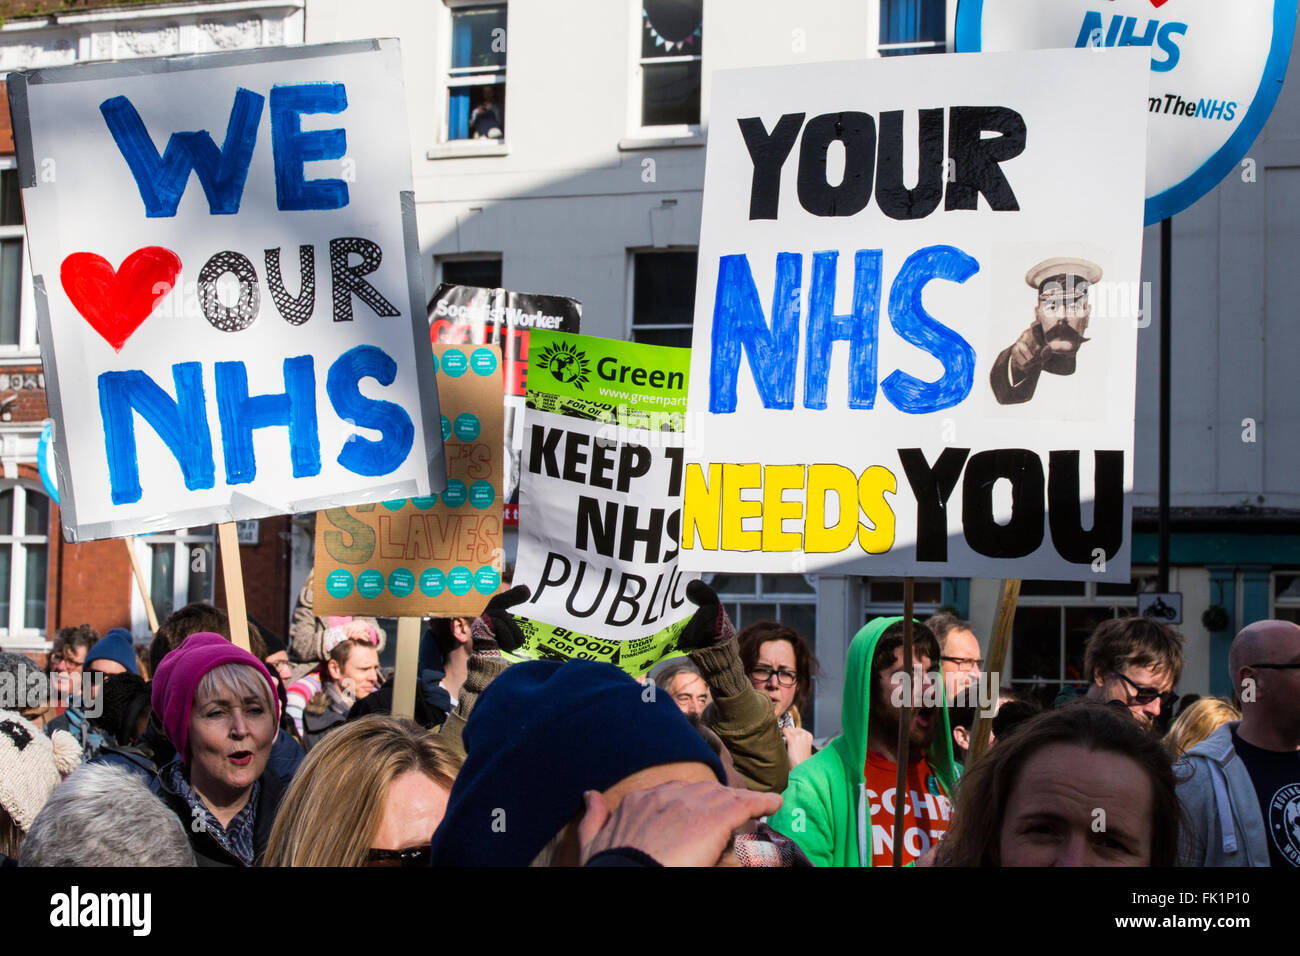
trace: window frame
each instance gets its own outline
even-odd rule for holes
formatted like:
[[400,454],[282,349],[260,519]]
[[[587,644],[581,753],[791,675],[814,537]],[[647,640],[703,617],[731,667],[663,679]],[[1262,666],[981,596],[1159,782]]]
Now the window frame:
[[955,20],[955,3],[950,0],[944,0],[944,39],[940,41],[932,41],[922,40],[886,43],[881,41],[881,5],[889,0],[881,0],[870,5],[869,23],[874,42],[874,56],[882,58],[888,55],[919,55],[948,52],[952,49]]
[[[630,18],[634,26],[630,36],[630,52],[631,82],[629,86],[629,130],[632,139],[673,140],[684,140],[686,145],[703,140],[705,109],[708,98],[707,76],[702,53],[650,58],[642,57],[643,33],[646,28],[643,15],[644,0],[632,0]],[[646,64],[686,63],[700,62],[700,98],[698,115],[695,123],[675,124],[646,124],[643,110],[646,70]],[[701,0],[701,32],[703,24],[705,0]]]
[[[467,137],[454,139],[450,137],[450,97],[453,89],[477,86],[498,85],[504,88],[509,87],[509,1],[503,0],[442,0],[441,20],[446,39],[440,46],[439,73],[442,94],[437,141],[440,151],[503,154],[508,150],[504,118],[501,139]],[[452,68],[452,41],[454,14],[477,8],[499,8],[505,11],[507,42],[505,56],[506,62],[501,66]],[[429,158],[437,158],[442,153],[436,153]],[[503,95],[500,102],[506,102]]]
[[696,280],[698,284],[699,246],[666,246],[661,248],[641,247],[632,247],[627,250],[626,273],[626,318],[624,338],[629,342],[636,342],[635,335],[636,330],[653,331],[675,331],[684,329],[689,333],[693,333],[694,321],[694,312],[689,323],[655,323],[638,325],[635,321],[636,273],[636,256],[641,255],[662,255],[668,253],[679,253],[694,252],[696,256]]
[[1269,594],[1270,618],[1276,620],[1300,621],[1300,596],[1294,597],[1285,597],[1277,593],[1278,577],[1293,577],[1300,583],[1300,569],[1282,567],[1272,569],[1269,576]]
[[[0,227],[0,240],[17,240],[20,244],[19,332],[17,344],[0,343],[0,364],[15,360],[25,362],[39,358],[31,273],[26,244],[25,221],[21,224]],[[0,156],[0,170],[17,170],[16,156]]]
[[[0,621],[0,642],[8,649],[19,650],[28,646],[44,647],[49,624],[50,544],[49,526],[51,521],[53,501],[37,483],[24,479],[6,479],[0,482],[0,491],[13,489],[12,508],[12,533],[0,536],[0,544],[10,545],[9,616],[7,621]],[[38,628],[27,627],[24,622],[26,610],[27,547],[34,544],[44,546],[46,556],[46,578],[43,602],[45,606],[44,618]],[[43,534],[30,534],[26,528],[26,497],[27,493],[35,493],[46,499],[46,528]],[[17,531],[21,521],[22,531]]]
[[[152,593],[153,558],[156,546],[171,544],[173,551],[173,573],[171,605],[173,611],[195,601],[214,602],[216,587],[217,539],[216,525],[212,525],[209,533],[196,532],[193,528],[136,536],[133,541],[137,562],[151,589],[151,599],[160,624],[167,616],[158,612],[158,605]],[[212,584],[211,593],[205,596],[189,596],[189,570],[195,544],[209,545],[209,573]],[[149,620],[139,588],[133,585],[130,590],[132,631],[137,634],[150,632]],[[183,567],[185,574],[176,573]]]
[[477,262],[497,262],[501,268],[501,287],[504,288],[504,258],[502,252],[473,252],[471,253],[458,253],[434,256],[434,273],[435,277],[434,288],[443,283],[449,281],[445,275],[445,266],[450,263]]
[[1112,608],[1118,610],[1130,610],[1133,615],[1137,613],[1137,593],[1146,593],[1141,584],[1141,578],[1152,578],[1156,573],[1154,568],[1135,566],[1130,569],[1130,579],[1139,584],[1133,595],[1103,595],[1097,593],[1099,581],[1074,582],[1084,584],[1084,593],[1080,595],[1050,594],[1024,595],[1018,598],[1017,609],[1038,607],[1055,608],[1058,612],[1058,676],[1041,676],[1016,680],[1014,676],[1016,645],[1013,620],[1013,634],[1008,644],[1007,653],[999,679],[1000,686],[1030,688],[1038,684],[1055,685],[1058,689],[1057,693],[1067,685],[1081,687],[1081,693],[1087,690],[1086,677],[1079,681],[1067,680],[1064,674],[1067,656],[1065,618],[1064,611],[1071,608]]

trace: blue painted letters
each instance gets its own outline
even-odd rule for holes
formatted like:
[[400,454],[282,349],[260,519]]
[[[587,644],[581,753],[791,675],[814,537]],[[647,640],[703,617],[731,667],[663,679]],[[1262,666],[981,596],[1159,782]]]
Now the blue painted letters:
[[710,412],[731,413],[736,410],[736,386],[742,347],[746,353],[764,406],[768,408],[793,409],[799,337],[799,291],[803,258],[799,254],[779,253],[777,260],[771,327],[767,325],[746,255],[733,255],[721,257],[715,302],[710,373]]
[[245,363],[237,361],[215,363],[215,378],[227,483],[232,485],[254,481],[257,472],[253,444],[253,430],[270,426],[288,426],[292,471],[294,478],[314,476],[320,473],[321,464],[317,425],[314,365],[310,355],[285,358],[283,365],[286,392],[278,394],[249,396]]
[[379,431],[383,437],[378,442],[356,435],[345,444],[337,459],[345,468],[359,475],[378,476],[392,472],[405,460],[413,445],[414,426],[407,412],[394,403],[367,398],[360,391],[359,384],[362,378],[374,378],[382,385],[388,386],[395,380],[397,367],[393,359],[377,347],[362,344],[349,350],[332,364],[327,375],[326,389],[333,407],[341,419],[363,427]]
[[200,362],[174,364],[173,371],[177,397],[175,401],[142,370],[103,372],[98,379],[100,408],[103,421],[112,501],[116,504],[130,504],[142,497],[133,411],[139,413],[157,433],[179,463],[186,488],[190,490],[208,489],[214,487],[214,465]]
[[273,86],[270,95],[270,111],[278,206],[279,210],[320,210],[340,208],[348,204],[348,186],[340,179],[305,180],[303,164],[308,161],[342,158],[346,151],[346,135],[344,129],[302,131],[300,116],[305,113],[341,113],[347,106],[346,90],[341,83],[311,83],[307,84]]

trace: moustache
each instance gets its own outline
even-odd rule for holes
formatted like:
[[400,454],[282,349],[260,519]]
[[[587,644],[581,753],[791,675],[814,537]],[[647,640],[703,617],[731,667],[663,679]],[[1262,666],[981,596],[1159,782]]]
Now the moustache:
[[1049,344],[1056,341],[1065,341],[1076,349],[1084,343],[1090,340],[1064,320],[1062,320],[1044,333],[1044,341]]

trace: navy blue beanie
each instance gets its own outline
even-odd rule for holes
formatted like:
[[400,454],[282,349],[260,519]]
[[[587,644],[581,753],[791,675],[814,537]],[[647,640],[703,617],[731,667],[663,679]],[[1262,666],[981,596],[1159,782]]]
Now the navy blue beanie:
[[446,815],[432,838],[432,865],[527,866],[564,825],[584,809],[583,793],[588,790],[604,791],[630,775],[647,768],[675,762],[700,762],[710,767],[720,782],[727,782],[721,762],[667,694],[652,694],[612,664],[584,661],[531,661],[513,665],[492,681],[474,707],[463,734],[467,757],[451,791]]
[[113,628],[95,643],[87,654],[83,665],[89,670],[88,666],[93,660],[102,659],[115,661],[125,667],[128,672],[139,676],[139,666],[134,652],[132,635],[123,628]]

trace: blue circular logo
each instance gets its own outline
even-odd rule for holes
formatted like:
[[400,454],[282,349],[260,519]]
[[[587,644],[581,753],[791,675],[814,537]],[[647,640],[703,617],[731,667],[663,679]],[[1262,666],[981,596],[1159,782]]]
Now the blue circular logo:
[[411,502],[418,510],[425,511],[430,509],[436,505],[437,494],[426,496],[418,496],[410,499]]
[[479,348],[472,353],[470,359],[470,366],[475,373],[481,376],[486,376],[495,371],[498,363],[498,358],[495,350],[487,348]]
[[385,582],[383,574],[376,569],[367,569],[357,576],[356,585],[358,594],[365,598],[370,599],[376,598],[383,593]]
[[407,568],[398,568],[389,573],[388,586],[390,592],[396,597],[405,597],[411,594],[415,587],[415,575]]
[[479,435],[481,428],[478,418],[470,412],[460,414],[455,421],[454,430],[456,437],[463,442],[470,442],[475,440]]
[[332,597],[338,599],[346,597],[352,592],[354,585],[354,579],[351,572],[340,568],[329,572],[326,578],[326,591]]
[[473,587],[473,576],[467,567],[461,566],[452,569],[447,576],[447,586],[451,593],[457,596],[465,596]]
[[446,587],[446,578],[443,572],[437,568],[427,568],[419,576],[419,586],[423,595],[430,597],[436,597],[441,595]]
[[382,502],[384,508],[390,511],[399,511],[407,504],[407,499],[395,499],[391,500],[387,500]]
[[450,438],[452,431],[451,423],[446,415],[442,415],[441,418],[442,433],[443,441],[446,442]]
[[477,480],[470,486],[468,498],[471,504],[477,509],[482,510],[487,508],[495,501],[496,492],[490,482],[483,480]]
[[500,574],[495,568],[488,566],[483,566],[475,573],[474,578],[475,589],[480,593],[486,595],[491,595],[496,592],[500,584]]
[[442,371],[450,377],[457,378],[463,375],[469,366],[464,352],[457,350],[451,350],[444,354],[442,362]]
[[458,479],[450,479],[443,494],[443,500],[446,505],[451,508],[458,508],[465,503],[467,496],[467,490],[465,484]]

